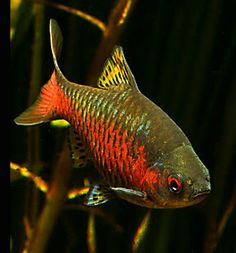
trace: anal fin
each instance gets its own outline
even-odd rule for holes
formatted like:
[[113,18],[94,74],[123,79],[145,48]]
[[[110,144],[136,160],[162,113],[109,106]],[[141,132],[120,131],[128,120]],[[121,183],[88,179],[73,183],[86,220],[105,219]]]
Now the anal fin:
[[74,169],[75,168],[80,168],[84,167],[88,164],[88,160],[87,156],[86,149],[80,137],[75,131],[73,128],[74,127],[69,127],[68,130],[68,141],[72,159]]

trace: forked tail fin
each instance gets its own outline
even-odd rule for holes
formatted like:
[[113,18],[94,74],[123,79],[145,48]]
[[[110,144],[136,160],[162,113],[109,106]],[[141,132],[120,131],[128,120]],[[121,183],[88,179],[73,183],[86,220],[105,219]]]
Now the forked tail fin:
[[42,87],[40,94],[38,98],[34,103],[34,104],[21,114],[14,120],[17,125],[34,125],[49,121],[53,119],[57,116],[56,113],[55,108],[58,102],[57,99],[58,90],[60,89],[60,83],[68,82],[60,70],[57,61],[60,55],[62,47],[62,43],[63,39],[60,29],[55,20],[51,19],[49,28],[50,34],[50,38],[51,48],[55,69],[51,76],[50,80]]

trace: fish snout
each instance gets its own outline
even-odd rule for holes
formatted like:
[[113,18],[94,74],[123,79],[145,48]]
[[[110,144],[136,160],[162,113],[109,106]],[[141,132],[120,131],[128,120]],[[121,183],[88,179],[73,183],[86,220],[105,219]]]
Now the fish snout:
[[205,198],[211,191],[210,177],[208,176],[207,175],[205,182],[205,184],[197,187],[194,189],[191,195],[192,200],[193,199],[197,199],[201,200]]

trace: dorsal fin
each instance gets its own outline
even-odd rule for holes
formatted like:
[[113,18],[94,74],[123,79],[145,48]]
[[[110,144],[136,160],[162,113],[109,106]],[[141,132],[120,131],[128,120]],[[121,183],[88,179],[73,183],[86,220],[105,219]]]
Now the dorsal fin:
[[111,55],[106,61],[101,75],[99,79],[98,80],[97,86],[100,88],[104,89],[108,89],[116,87],[123,89],[126,88],[132,88],[138,90],[138,88],[134,77],[127,63],[121,46],[116,46],[113,50],[112,54]]
[[57,21],[53,19],[50,19],[49,29],[50,35],[51,53],[52,51],[53,60],[56,72],[56,75],[58,79],[59,83],[65,81],[63,82],[68,82],[68,81],[63,74],[60,69],[58,64],[58,60],[61,54],[62,47],[63,43],[63,37],[59,26],[58,25]]

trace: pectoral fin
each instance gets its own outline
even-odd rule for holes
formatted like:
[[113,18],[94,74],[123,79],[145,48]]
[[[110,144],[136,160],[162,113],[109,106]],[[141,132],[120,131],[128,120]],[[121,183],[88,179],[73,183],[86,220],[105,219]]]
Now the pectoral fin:
[[131,189],[120,187],[111,187],[111,191],[112,189],[120,198],[128,200],[127,199],[131,200],[129,199],[142,199],[142,200],[146,199],[146,194],[143,192]]
[[91,187],[85,199],[84,204],[88,206],[95,206],[103,204],[107,202],[111,199],[117,196],[132,203],[140,205],[141,204],[145,202],[147,198],[146,193],[139,191],[131,189],[120,187],[112,187],[100,185],[93,185],[95,186]]

